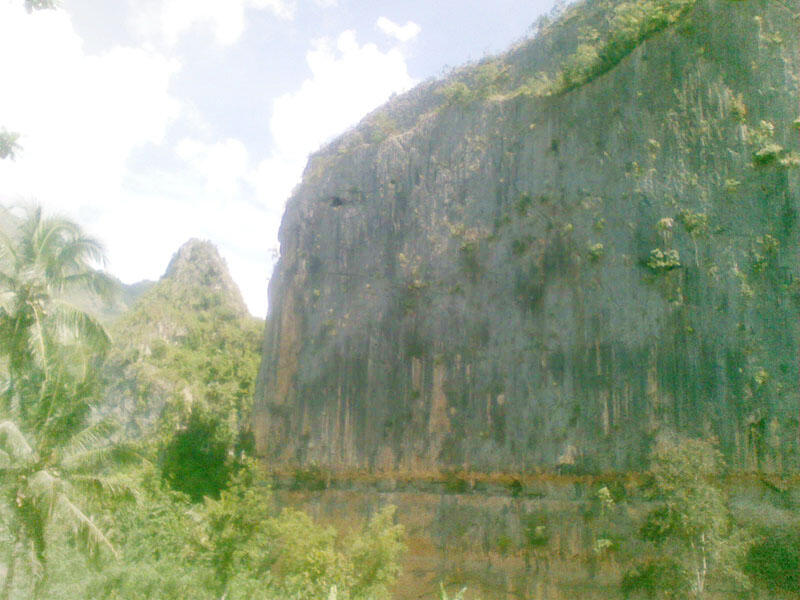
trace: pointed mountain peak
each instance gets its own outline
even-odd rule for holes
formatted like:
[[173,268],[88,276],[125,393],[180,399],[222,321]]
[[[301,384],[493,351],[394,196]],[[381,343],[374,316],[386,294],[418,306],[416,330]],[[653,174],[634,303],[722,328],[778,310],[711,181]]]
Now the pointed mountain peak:
[[219,295],[236,312],[242,315],[249,314],[239,289],[231,277],[226,263],[219,253],[215,245],[209,241],[192,238],[181,246],[173,256],[161,281],[169,280],[187,289],[200,288],[206,292]]

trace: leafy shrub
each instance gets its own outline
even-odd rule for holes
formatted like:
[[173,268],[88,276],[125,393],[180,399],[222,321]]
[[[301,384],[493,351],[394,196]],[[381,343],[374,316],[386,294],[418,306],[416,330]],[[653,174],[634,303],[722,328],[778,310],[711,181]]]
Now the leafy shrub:
[[778,144],[774,143],[767,143],[753,153],[753,163],[758,166],[763,166],[771,164],[777,161],[784,154],[784,148]]
[[800,534],[785,532],[773,532],[750,547],[746,556],[745,567],[745,572],[762,586],[772,591],[795,591],[800,589]]
[[621,584],[621,589],[626,600],[632,596],[641,595],[650,599],[659,597],[671,599],[683,598],[687,597],[691,587],[689,572],[677,561],[668,557],[650,560],[633,568],[624,575]]
[[350,590],[352,598],[376,599],[389,597],[389,593],[400,572],[400,559],[405,550],[403,526],[394,524],[395,506],[386,506],[370,520],[364,532],[353,541],[348,554],[353,566],[353,576]]
[[496,60],[491,60],[473,69],[461,79],[453,81],[442,88],[438,92],[443,96],[447,105],[459,106],[465,108],[478,101],[484,100],[499,91],[502,84],[508,80],[508,67]]
[[195,502],[199,502],[206,496],[218,498],[233,470],[233,461],[228,455],[233,442],[221,426],[218,419],[204,411],[197,409],[192,412],[186,425],[175,433],[162,450],[160,458],[162,476],[172,489],[185,493]]
[[397,123],[385,113],[381,113],[376,115],[369,124],[369,138],[372,143],[380,143],[398,131]]
[[652,250],[645,264],[653,273],[658,274],[668,272],[681,266],[679,254],[677,250],[673,249],[668,249],[664,250],[657,248]]
[[598,243],[588,246],[588,254],[590,262],[598,262],[605,254],[605,249],[603,243]]

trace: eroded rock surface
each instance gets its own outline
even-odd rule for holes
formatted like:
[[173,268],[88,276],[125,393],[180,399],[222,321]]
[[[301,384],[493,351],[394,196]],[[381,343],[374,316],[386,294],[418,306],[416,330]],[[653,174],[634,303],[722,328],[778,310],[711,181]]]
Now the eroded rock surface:
[[[454,467],[485,471],[641,469],[654,436],[666,428],[697,436],[717,436],[727,457],[738,467],[780,470],[797,463],[798,187],[798,27],[786,7],[774,2],[703,0],[675,25],[645,40],[609,71],[565,93],[541,97],[523,86],[563,59],[587,15],[548,30],[497,59],[461,70],[447,80],[424,84],[381,109],[310,159],[303,181],[288,203],[281,230],[281,257],[270,286],[270,308],[253,422],[259,452],[275,465],[315,464],[328,469],[422,472]],[[452,92],[457,82],[465,82],[472,96]],[[480,79],[494,68],[489,87]]]

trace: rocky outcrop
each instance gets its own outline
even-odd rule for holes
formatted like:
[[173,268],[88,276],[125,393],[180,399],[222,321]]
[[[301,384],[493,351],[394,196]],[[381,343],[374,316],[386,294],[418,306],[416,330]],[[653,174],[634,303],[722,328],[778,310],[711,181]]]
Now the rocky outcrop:
[[242,317],[249,314],[239,289],[231,277],[227,265],[212,242],[192,238],[181,246],[173,256],[162,279],[172,281],[176,286],[184,288],[186,294],[200,296],[200,303],[206,302],[209,297],[215,297],[238,316]]
[[653,437],[665,429],[718,438],[726,456],[741,468],[782,469],[798,463],[797,327],[798,271],[798,27],[791,10],[777,2],[701,0],[674,24],[646,38],[610,69],[549,95],[537,91],[537,81],[580,55],[582,31],[608,6],[589,2],[503,56],[459,71],[447,80],[428,83],[397,99],[310,159],[303,181],[289,201],[281,228],[281,257],[270,285],[270,308],[252,425],[259,452],[276,464],[314,464],[334,470],[427,471],[456,467],[479,471],[555,469],[597,471],[641,468]]
[[163,277],[139,297],[133,305],[111,327],[113,346],[104,368],[105,388],[105,410],[114,414],[125,427],[126,435],[134,438],[152,433],[158,427],[171,432],[198,404],[232,426],[232,436],[249,429],[251,392],[257,368],[258,336],[263,326],[261,321],[250,316],[238,288],[231,278],[224,260],[211,242],[191,239],[175,253]]

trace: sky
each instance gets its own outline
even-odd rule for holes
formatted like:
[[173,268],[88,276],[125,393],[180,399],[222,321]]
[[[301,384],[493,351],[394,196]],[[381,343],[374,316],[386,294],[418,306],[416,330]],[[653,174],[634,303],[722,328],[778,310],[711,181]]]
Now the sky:
[[49,212],[72,218],[105,244],[109,261],[104,268],[127,283],[160,278],[177,247],[192,237],[210,240],[219,248],[252,314],[263,317],[267,311],[267,282],[280,251],[277,235],[285,203],[300,179],[309,154],[353,126],[388,99],[431,77],[440,77],[454,67],[503,51],[528,34],[537,16],[550,10],[554,0],[102,0],[62,0],[60,9],[26,13],[23,0],[0,0],[0,128],[20,133],[21,152],[12,160],[0,160],[0,204],[39,203]]

